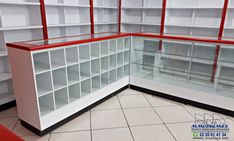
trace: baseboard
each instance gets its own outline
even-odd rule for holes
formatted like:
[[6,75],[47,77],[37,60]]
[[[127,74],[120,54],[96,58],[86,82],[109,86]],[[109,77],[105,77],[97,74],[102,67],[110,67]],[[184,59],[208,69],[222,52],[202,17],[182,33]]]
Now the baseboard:
[[118,90],[114,92],[100,100],[94,103],[80,111],[79,111],[76,113],[59,122],[48,128],[42,131],[32,126],[26,122],[20,119],[21,125],[38,135],[41,136],[45,135],[59,127],[63,125],[77,117],[93,108],[94,107],[100,104],[114,96],[126,89],[128,88],[128,85],[125,86]]
[[130,85],[130,88],[135,90],[139,91],[155,96],[163,98],[174,101],[188,105],[189,105],[203,109],[211,111],[222,114],[229,116],[234,117],[234,111],[229,110],[213,106],[206,104],[201,103],[194,101],[178,97],[174,96],[159,92],[155,91],[154,91],[140,87],[132,85]]
[[16,101],[14,99],[13,101],[0,105],[0,113],[2,111],[16,106]]

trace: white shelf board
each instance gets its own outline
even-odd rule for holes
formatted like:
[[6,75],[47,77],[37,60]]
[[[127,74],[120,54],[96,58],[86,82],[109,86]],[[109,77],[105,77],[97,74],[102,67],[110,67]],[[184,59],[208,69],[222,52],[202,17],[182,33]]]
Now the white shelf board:
[[219,27],[217,26],[211,26],[197,25],[191,25],[193,24],[189,25],[175,24],[167,24],[169,23],[165,24],[165,26],[170,27],[174,27],[172,26],[177,27],[183,27],[196,28],[204,28],[215,29],[219,29]]
[[223,9],[223,7],[168,7],[165,9],[170,10],[178,10],[191,9],[191,10],[198,9],[206,10],[207,8],[207,10],[214,9]]
[[202,59],[196,58],[192,58],[192,62],[204,64],[212,65],[213,63],[213,61],[211,60]]
[[4,94],[0,94],[0,105],[10,102],[14,100],[15,100],[15,99],[12,93],[2,93]]
[[18,2],[16,1],[12,2],[6,1],[2,1],[1,0],[0,5],[6,4],[4,5],[20,5],[24,6],[31,5],[39,6],[41,4],[38,2]]
[[1,31],[16,30],[20,30],[33,29],[40,29],[44,27],[40,25],[38,26],[19,26],[5,27],[1,27],[0,30]]
[[138,10],[136,9],[147,10],[160,10],[163,8],[161,7],[122,7],[123,10],[128,10],[133,9]]
[[7,51],[0,51],[0,57],[3,57],[8,55]]
[[147,25],[160,26],[160,24],[158,23],[140,23],[126,22],[122,22],[122,24],[135,25]]
[[0,82],[3,81],[11,79],[11,74],[9,73],[0,73]]
[[222,67],[233,68],[234,68],[234,63],[225,62],[221,62],[220,64]]
[[190,58],[189,57],[181,56],[172,55],[162,54],[161,57],[164,58],[177,60],[184,61],[190,61]]
[[106,6],[94,6],[94,8],[99,9],[114,9],[118,10],[118,7]]
[[55,6],[68,7],[77,7],[84,8],[88,8],[91,6],[89,5],[79,5],[65,4],[53,4],[49,3],[51,4],[45,4],[45,6]]
[[108,25],[114,24],[118,24],[118,22],[97,22],[99,23],[95,23],[95,25],[107,25],[110,24]]
[[75,23],[73,24],[60,24],[48,25],[48,27],[62,27],[75,26],[84,26],[92,24],[90,23]]

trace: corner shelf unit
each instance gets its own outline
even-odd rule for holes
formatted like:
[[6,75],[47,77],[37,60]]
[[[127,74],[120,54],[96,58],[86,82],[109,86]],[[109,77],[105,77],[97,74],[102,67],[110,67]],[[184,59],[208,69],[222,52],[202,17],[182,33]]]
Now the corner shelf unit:
[[[14,82],[17,100],[19,101],[22,93],[28,93],[31,91],[30,95],[26,96],[30,100],[36,102],[26,106],[30,107],[27,111],[24,107],[26,103],[24,102],[17,102],[17,107],[20,109],[24,109],[19,114],[20,119],[35,127],[40,131],[44,130],[80,110],[102,98],[127,85],[129,80],[130,60],[130,38],[127,37],[112,39],[80,44],[76,44],[69,46],[62,46],[57,48],[37,50],[35,51],[29,51],[23,50],[19,51],[9,47],[9,53],[12,58],[11,54],[16,54],[17,60],[11,58],[11,62],[13,70],[13,74],[16,79]],[[20,84],[17,78],[18,72],[22,72],[26,72],[19,74],[30,80],[24,84]],[[30,64],[24,64],[17,72],[15,68],[17,63],[26,61],[31,62],[32,66]],[[33,118],[29,118],[24,114],[29,112],[32,113]],[[22,89],[28,85],[29,89]],[[18,85],[22,85],[21,86],[17,88]],[[31,69],[31,73],[27,73],[30,71]],[[39,120],[35,121],[37,119],[41,119]]]
[[[8,62],[8,56],[7,49],[5,46],[6,43],[11,42],[30,40],[42,39],[42,30],[41,19],[37,17],[41,17],[40,12],[40,5],[39,0],[23,1],[12,1],[0,0],[0,10],[1,8],[0,17],[0,91],[0,105],[2,105],[12,101],[14,101],[13,91],[12,86],[11,73]],[[17,22],[15,22],[15,19],[17,19]]]

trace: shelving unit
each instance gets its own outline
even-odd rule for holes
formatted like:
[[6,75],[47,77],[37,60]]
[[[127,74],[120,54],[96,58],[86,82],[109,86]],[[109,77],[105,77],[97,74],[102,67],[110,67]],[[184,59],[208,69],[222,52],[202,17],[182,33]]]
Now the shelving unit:
[[89,17],[90,8],[89,1],[77,0],[72,1],[70,0],[63,1],[57,0],[52,0],[54,1],[49,0],[45,0],[46,12],[47,25],[49,29],[48,30],[49,38],[56,37],[69,36],[83,34],[89,34],[90,32],[90,15]]
[[109,31],[117,32],[118,30],[118,0],[94,0],[94,19],[95,29],[95,33],[106,32],[111,32]]
[[162,8],[161,9],[162,3],[162,1],[160,0],[142,0],[134,1],[134,3],[131,1],[127,0],[123,0],[122,3],[122,18],[121,22],[122,26],[122,31],[125,32],[144,32],[155,33],[159,33],[160,29],[161,16],[161,12]]

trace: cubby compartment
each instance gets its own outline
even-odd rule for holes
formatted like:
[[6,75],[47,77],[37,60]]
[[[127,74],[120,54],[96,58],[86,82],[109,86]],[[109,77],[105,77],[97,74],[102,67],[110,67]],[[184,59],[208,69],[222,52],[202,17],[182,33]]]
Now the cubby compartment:
[[69,98],[70,102],[72,102],[78,99],[80,99],[81,95],[80,94],[81,90],[80,87],[80,83],[76,83],[76,84],[69,86]]
[[91,63],[92,76],[94,76],[100,74],[101,69],[100,66],[101,68],[100,59],[95,59],[97,60],[92,60]]
[[91,80],[89,79],[87,80],[85,80],[81,82],[81,93],[82,97],[83,97],[91,93]]
[[196,43],[193,48],[192,58],[193,57],[195,59],[202,59],[210,61],[214,59],[215,52],[216,46],[217,45],[200,44]]
[[80,66],[80,74],[81,80],[83,80],[89,78],[91,76],[90,72],[91,74],[90,66],[90,62],[89,61],[87,62],[81,63]]
[[101,84],[101,79],[99,75],[92,78],[92,92],[94,92],[98,90],[99,88],[100,90]]
[[123,52],[119,53],[117,55],[117,64],[118,66],[122,66],[124,63],[124,56]]
[[68,47],[70,48],[66,48],[66,57],[67,65],[70,65],[78,63],[78,51],[77,47]]
[[125,51],[124,54],[124,64],[128,64],[130,59],[130,51]]
[[108,41],[104,41],[100,43],[101,47],[101,55],[103,56],[108,55]]
[[130,68],[129,70],[130,66],[131,65],[125,65],[124,68],[124,76],[129,76],[130,74],[130,70],[129,72]]
[[117,57],[116,59],[117,56],[115,54],[110,56],[109,57],[109,62],[110,60],[109,65],[110,69],[112,69],[116,68],[117,64],[117,59],[116,61]]
[[104,72],[109,70],[108,59],[108,57],[104,57],[102,58],[101,59],[101,72]]
[[163,41],[163,45],[162,50],[163,54],[167,55],[182,56],[187,57],[191,55],[192,44],[184,42],[171,42]]
[[101,87],[104,87],[108,85],[109,83],[109,77],[108,72],[101,74]]
[[116,69],[112,70],[111,70],[109,74],[110,83],[112,83],[116,81],[117,79],[117,73]]
[[34,63],[33,61],[34,65],[35,73],[38,73],[46,71],[50,69],[49,55],[48,52],[43,52],[39,53],[33,54],[33,59]]
[[90,52],[89,45],[83,45],[79,46],[79,54],[80,62],[88,61],[90,58]]
[[65,66],[65,60],[64,53],[64,49],[60,49],[58,50],[54,50],[50,51],[51,61],[51,65],[53,69],[55,69]]
[[57,90],[66,86],[67,85],[66,70],[65,68],[62,68],[60,69],[55,70],[51,73],[53,74],[53,78],[54,90]]
[[115,53],[117,49],[116,46],[116,40],[110,40],[109,43],[109,52],[110,54]]
[[118,39],[117,42],[117,47],[118,51],[122,51],[124,48],[124,39],[122,38],[120,39]]
[[124,74],[124,67],[119,67],[117,70],[117,78],[118,80],[122,78],[123,78]]
[[124,38],[124,49],[127,49],[125,50],[130,49],[131,43],[131,42],[130,38]]
[[58,109],[68,104],[68,97],[67,88],[64,88],[60,90],[54,92],[55,97],[55,101],[56,109]]
[[94,59],[99,57],[100,56],[99,43],[92,43],[94,44],[90,44],[91,52],[91,58]]
[[[220,74],[218,78],[221,84],[222,83],[227,85],[233,85],[234,87],[233,83],[234,85],[233,81],[234,83],[234,77],[233,79],[234,73],[234,68],[225,67],[221,67]],[[231,83],[232,81],[232,84]]]
[[53,93],[50,93],[41,97],[39,97],[39,101],[40,115],[43,116],[55,110],[54,103]]
[[79,69],[79,65],[77,65],[79,64],[67,67],[67,72],[68,80],[68,84],[72,84],[78,82],[79,80],[79,74],[80,76]]
[[223,62],[234,63],[234,49],[230,48],[221,48],[220,55],[220,60]]
[[36,75],[36,79],[37,91],[38,96],[40,96],[48,93],[52,91],[52,87],[51,74],[50,72],[45,72],[47,73],[44,73]]

